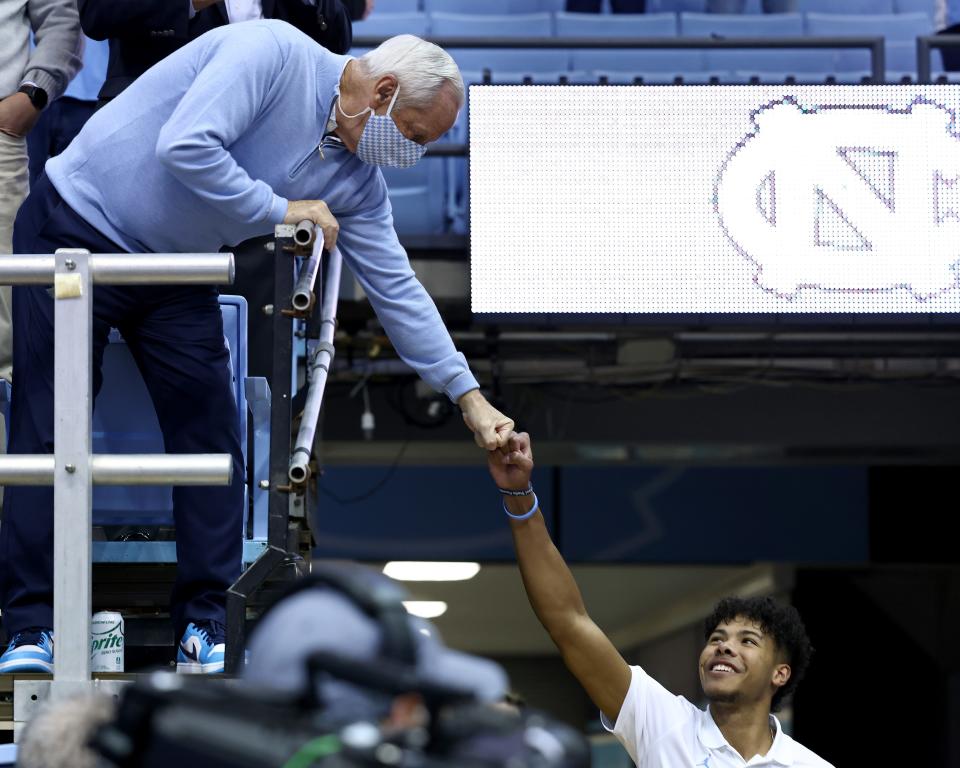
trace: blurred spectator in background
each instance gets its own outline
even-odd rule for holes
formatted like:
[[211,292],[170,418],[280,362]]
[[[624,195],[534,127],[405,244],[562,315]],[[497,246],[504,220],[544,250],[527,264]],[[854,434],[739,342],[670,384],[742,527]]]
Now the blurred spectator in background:
[[29,165],[30,187],[35,184],[47,160],[63,151],[77,134],[95,110],[99,91],[105,80],[109,50],[107,42],[84,38],[83,67],[61,97],[53,101],[41,114],[40,118],[27,138]]
[[[728,14],[736,14],[745,12],[746,0],[707,0],[707,12],[711,13]],[[797,0],[762,0],[762,8],[764,13],[785,13],[797,11]]]
[[[602,0],[566,0],[566,12],[583,13],[598,13],[602,11]],[[626,13],[635,14],[644,13],[645,9],[646,0],[610,0],[611,9],[613,13]]]
[[[10,254],[14,218],[28,190],[28,158],[25,138],[34,126],[49,101],[59,97],[79,68],[82,42],[75,0],[0,0],[0,254]],[[10,380],[12,373],[12,342],[10,311],[11,288],[3,285],[0,289],[0,377]],[[31,52],[29,42],[32,29],[36,46]]]
[[365,19],[373,12],[375,5],[375,0],[343,0],[351,19],[355,21]]
[[110,50],[106,79],[98,96],[102,103],[114,98],[150,67],[191,40],[216,27],[252,19],[273,18],[288,22],[334,53],[345,54],[352,44],[351,15],[341,0],[127,0],[118,3],[113,0],[78,0],[83,32],[95,40],[109,40]]
[[99,764],[96,756],[88,744],[95,731],[112,719],[117,705],[113,697],[97,693],[47,702],[28,723],[19,741],[16,768],[94,768]]

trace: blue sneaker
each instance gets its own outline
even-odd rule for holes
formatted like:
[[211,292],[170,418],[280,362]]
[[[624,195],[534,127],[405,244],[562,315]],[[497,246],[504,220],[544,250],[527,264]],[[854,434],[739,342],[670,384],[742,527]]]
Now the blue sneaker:
[[178,673],[195,674],[222,673],[224,669],[225,639],[225,631],[223,625],[215,621],[201,621],[189,623],[179,644],[177,656],[177,669]]
[[46,673],[52,673],[54,665],[53,633],[50,628],[32,627],[15,634],[11,639],[6,650],[0,657],[0,674],[35,672]]

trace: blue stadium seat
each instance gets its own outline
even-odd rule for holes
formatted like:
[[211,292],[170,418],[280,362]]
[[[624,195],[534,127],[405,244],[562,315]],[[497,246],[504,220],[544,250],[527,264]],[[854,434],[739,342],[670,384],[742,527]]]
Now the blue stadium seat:
[[671,13],[689,12],[702,13],[706,11],[706,0],[647,0],[646,9],[646,13],[660,13],[664,12]]
[[789,49],[767,50],[745,49],[743,50],[708,50],[704,53],[706,70],[739,70],[756,72],[771,71],[809,72],[830,71],[834,66],[833,52],[829,50],[807,49]]
[[915,74],[917,67],[917,51],[915,41],[905,42],[892,42],[888,41],[885,46],[886,52],[886,67],[889,79],[889,74],[893,72],[909,72]]
[[382,166],[381,171],[387,184],[393,212],[394,224],[397,234],[439,234],[445,231],[447,222],[445,182],[446,158],[431,158],[427,157],[410,168],[401,169]]
[[760,15],[734,14],[715,14],[681,13],[679,24],[680,36],[699,37],[721,36],[728,37],[767,37],[800,36],[804,34],[803,15],[796,13]]
[[646,71],[671,72],[695,71],[705,69],[705,60],[703,51],[695,50],[634,50],[610,48],[608,49],[572,49],[571,54],[571,69],[584,70],[602,70],[635,73]]
[[601,37],[605,38],[628,37],[672,37],[678,35],[677,14],[669,13],[647,14],[614,14],[556,13],[555,19],[557,37]]
[[422,5],[421,0],[377,0],[374,15],[418,12],[422,10]]
[[[801,37],[803,33],[803,17],[799,14],[744,15],[736,14],[703,14],[685,13],[680,15],[680,35],[687,37]],[[829,57],[805,50],[759,50],[753,49],[727,50],[705,49],[704,54],[704,67],[709,70],[775,70],[797,68],[816,70],[825,64],[830,67]]]
[[[916,36],[933,33],[932,19],[924,13],[914,13],[879,15],[851,15],[808,13],[805,18],[807,34],[813,36],[881,36],[885,38],[888,62],[887,69],[915,69],[915,53],[909,62],[904,59],[904,47],[891,45],[897,43],[915,45]],[[834,57],[834,68],[839,71],[869,70],[869,52],[865,50],[850,50],[836,50]],[[892,57],[900,64],[906,64],[906,67],[891,64]]]
[[934,31],[932,19],[927,14],[920,12],[915,13],[846,15],[831,13],[805,13],[806,29],[807,35],[822,36],[828,35],[839,36],[882,36],[889,40],[905,42],[913,41],[917,36],[930,34]]
[[400,34],[411,34],[423,37],[429,35],[429,17],[424,13],[415,12],[411,13],[381,14],[378,10],[366,20],[353,22],[353,34],[354,38],[363,37],[389,37]]
[[899,14],[920,12],[925,13],[933,20],[936,16],[936,0],[893,0],[893,11]]
[[459,14],[435,12],[430,14],[432,34],[437,37],[463,36],[482,37],[551,37],[553,33],[553,16],[549,13],[514,14],[508,15],[478,14]]
[[797,9],[801,12],[816,12],[842,14],[887,14],[894,13],[894,0],[799,0]]
[[545,72],[570,69],[570,51],[562,49],[464,49],[450,48],[448,51],[462,71],[481,72],[485,69],[497,69],[506,71]]
[[[98,395],[93,417],[93,452],[98,453],[164,453],[163,440],[150,397],[126,344],[116,331],[112,331],[103,359],[103,385]],[[264,379],[247,378],[247,307],[245,298],[237,296],[220,296],[225,343],[229,349],[234,397],[237,403],[241,435],[247,435],[248,421],[259,436],[254,441],[254,458],[248,457],[247,440],[242,440],[244,460],[255,463],[253,487],[257,489],[259,479],[266,479],[269,448],[269,390]],[[95,526],[149,526],[173,524],[171,487],[167,486],[95,486],[93,492],[93,516]],[[98,542],[94,549],[95,561],[158,561],[147,543],[105,544]],[[267,510],[265,493],[251,493],[255,508],[254,527],[265,532]],[[172,552],[172,547],[163,547],[164,551]]]
[[430,13],[439,12],[461,14],[492,14],[496,15],[537,13],[542,12],[552,12],[564,10],[564,0],[424,0],[424,10]]

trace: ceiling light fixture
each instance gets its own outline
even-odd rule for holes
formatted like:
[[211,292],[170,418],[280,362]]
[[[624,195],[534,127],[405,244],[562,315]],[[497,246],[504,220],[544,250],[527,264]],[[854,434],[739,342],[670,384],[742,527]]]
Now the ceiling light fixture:
[[391,561],[384,566],[383,573],[389,577],[399,581],[424,582],[449,581],[462,581],[470,579],[476,576],[481,568],[477,562],[441,562],[419,561]]
[[443,601],[403,601],[403,605],[411,615],[426,619],[431,619],[436,618],[444,614],[447,610],[447,603]]

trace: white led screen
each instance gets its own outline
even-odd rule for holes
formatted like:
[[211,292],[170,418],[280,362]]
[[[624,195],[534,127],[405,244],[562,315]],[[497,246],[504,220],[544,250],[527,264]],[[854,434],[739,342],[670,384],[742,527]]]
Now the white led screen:
[[960,107],[960,87],[950,86],[536,86],[472,86],[470,90],[470,192],[472,311],[479,313],[954,313],[960,311],[960,136],[955,113]]

